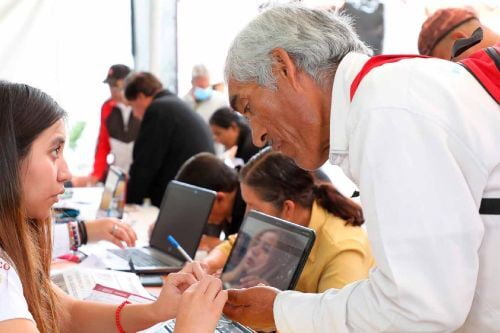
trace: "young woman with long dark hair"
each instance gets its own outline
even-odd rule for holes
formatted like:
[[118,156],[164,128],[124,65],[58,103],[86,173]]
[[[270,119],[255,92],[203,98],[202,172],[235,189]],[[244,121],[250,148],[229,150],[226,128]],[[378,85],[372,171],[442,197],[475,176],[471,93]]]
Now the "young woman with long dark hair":
[[[214,278],[204,276],[198,264],[187,266],[182,273],[169,275],[158,300],[149,304],[123,304],[119,306],[81,301],[71,298],[51,283],[49,275],[52,243],[50,209],[64,189],[63,183],[71,178],[63,153],[65,140],[64,111],[48,96],[39,90],[26,85],[9,83],[0,81],[0,303],[0,332],[39,332],[43,333],[66,332],[135,332],[176,316],[180,302],[184,315],[198,309],[198,304],[209,305],[213,312],[204,311],[206,332],[213,331],[227,295],[221,291],[221,283]],[[181,320],[178,327],[178,332],[192,332],[189,321]],[[184,298],[182,293],[189,287],[189,291]]]

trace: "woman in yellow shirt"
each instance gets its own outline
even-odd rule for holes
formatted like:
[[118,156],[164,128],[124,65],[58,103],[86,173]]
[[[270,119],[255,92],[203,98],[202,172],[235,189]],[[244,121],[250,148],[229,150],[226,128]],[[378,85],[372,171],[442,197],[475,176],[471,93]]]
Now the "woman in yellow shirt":
[[[299,168],[292,159],[280,153],[266,150],[253,157],[240,172],[241,191],[248,210],[253,209],[311,228],[316,232],[316,240],[299,280],[295,289],[304,292],[319,293],[331,288],[341,288],[351,282],[366,278],[370,269],[375,265],[366,232],[360,227],[364,221],[361,208],[355,203],[341,194],[330,184],[316,184],[313,174]],[[214,249],[203,262],[210,273],[222,268],[228,257],[236,236],[234,235]]]

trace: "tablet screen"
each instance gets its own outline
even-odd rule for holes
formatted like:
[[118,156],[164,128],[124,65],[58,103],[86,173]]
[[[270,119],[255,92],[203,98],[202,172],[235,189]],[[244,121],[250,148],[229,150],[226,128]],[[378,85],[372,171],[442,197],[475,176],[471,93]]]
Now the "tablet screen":
[[270,223],[264,219],[259,218],[259,214],[249,214],[241,228],[236,242],[221,276],[225,288],[246,288],[262,284],[275,287],[282,290],[291,289],[297,270],[305,260],[310,249],[311,235],[305,231],[294,232],[293,228],[301,228],[295,225],[278,220],[281,223]]

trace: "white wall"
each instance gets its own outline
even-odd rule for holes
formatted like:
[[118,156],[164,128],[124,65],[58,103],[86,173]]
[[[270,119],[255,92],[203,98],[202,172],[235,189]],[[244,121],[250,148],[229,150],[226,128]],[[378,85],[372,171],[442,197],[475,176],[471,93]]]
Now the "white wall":
[[0,5],[0,78],[16,82],[26,83],[40,88],[51,95],[69,113],[68,128],[78,121],[88,122],[81,138],[84,144],[80,144],[74,153],[68,149],[66,155],[73,173],[81,173],[89,171],[93,161],[93,156],[99,124],[100,107],[109,94],[107,86],[102,82],[110,65],[114,63],[124,63],[132,66],[130,20],[130,2],[123,0],[88,0],[84,1],[74,0],[1,0]]

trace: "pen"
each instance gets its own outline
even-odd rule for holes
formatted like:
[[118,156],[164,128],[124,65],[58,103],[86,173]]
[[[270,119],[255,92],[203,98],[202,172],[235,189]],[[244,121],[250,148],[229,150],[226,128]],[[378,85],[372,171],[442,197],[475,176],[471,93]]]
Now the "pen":
[[129,258],[129,264],[130,270],[132,273],[136,273],[135,266],[133,262],[131,255]]
[[171,234],[167,238],[168,242],[181,253],[182,256],[189,262],[193,262],[193,260],[180,245]]

